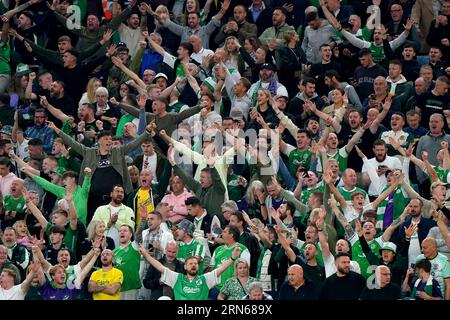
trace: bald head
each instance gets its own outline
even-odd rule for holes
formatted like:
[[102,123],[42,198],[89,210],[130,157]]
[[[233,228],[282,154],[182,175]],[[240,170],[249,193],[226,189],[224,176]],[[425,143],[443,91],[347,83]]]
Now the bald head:
[[428,237],[422,241],[422,252],[427,259],[431,259],[430,260],[435,258],[438,252],[437,249],[437,243],[435,239],[430,237]]
[[304,280],[303,273],[303,269],[300,265],[296,264],[295,264],[288,268],[288,279],[289,285],[295,288],[299,287],[303,284]]

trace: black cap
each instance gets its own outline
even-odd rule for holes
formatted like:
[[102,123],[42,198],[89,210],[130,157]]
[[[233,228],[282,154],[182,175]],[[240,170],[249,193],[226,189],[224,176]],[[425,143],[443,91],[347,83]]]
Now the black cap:
[[260,70],[264,69],[273,70],[271,71],[276,71],[276,70],[275,66],[271,63],[266,63],[268,62],[264,63],[263,63],[260,68]]

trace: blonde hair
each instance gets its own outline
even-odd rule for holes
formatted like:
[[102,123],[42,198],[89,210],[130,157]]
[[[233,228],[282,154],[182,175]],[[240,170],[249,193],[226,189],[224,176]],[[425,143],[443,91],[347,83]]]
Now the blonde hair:
[[96,91],[94,87],[96,82],[101,82],[99,78],[94,77],[89,80],[87,84],[86,90],[87,96],[88,101],[89,99],[89,103],[95,103],[96,101],[95,91]]
[[241,262],[242,263],[246,265],[248,269],[247,276],[249,276],[249,266],[246,260],[242,258],[238,258],[235,263],[234,266],[234,277],[237,277],[238,275],[238,266]]
[[13,228],[17,235],[18,235],[18,233],[17,226],[21,224],[25,225],[27,228],[27,233],[26,235],[30,240],[32,237],[28,229],[26,222],[23,220],[19,220],[15,222],[12,227],[13,227]]
[[264,194],[266,192],[264,184],[260,181],[258,180],[256,180],[252,182],[247,190],[246,195],[246,199],[248,204],[250,205],[254,205],[256,200],[254,195],[253,192],[256,189],[262,190]]
[[96,234],[96,230],[97,226],[101,223],[106,224],[101,220],[92,220],[89,224],[87,228],[88,237],[86,238],[91,241],[95,239]]

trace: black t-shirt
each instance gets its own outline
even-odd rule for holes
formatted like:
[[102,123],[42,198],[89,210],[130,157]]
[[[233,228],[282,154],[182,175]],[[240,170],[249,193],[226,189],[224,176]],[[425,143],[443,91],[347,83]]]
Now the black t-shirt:
[[450,105],[450,96],[447,94],[443,96],[437,96],[432,93],[432,91],[428,91],[418,96],[416,101],[416,105],[420,108],[422,113],[421,122],[421,126],[427,128],[429,125],[429,121],[432,114],[435,113],[443,114],[443,110],[449,110],[450,108],[449,103]]
[[119,184],[123,184],[123,180],[121,176],[113,167],[107,155],[101,155],[98,165],[93,174],[92,179],[90,193],[100,195],[106,195],[111,193],[113,185]]
[[359,274],[355,272],[351,271],[346,276],[342,277],[338,277],[336,273],[327,278],[324,282],[321,290],[319,300],[358,300],[360,296],[362,291],[366,286],[366,280]]
[[[387,128],[380,124],[379,128],[375,134],[371,133],[370,129],[367,129],[356,145],[358,146],[367,157],[369,159],[374,157],[373,148],[373,144],[378,138],[382,132],[387,131]],[[363,164],[362,160],[358,155],[354,147],[348,156],[347,165],[348,168],[353,168],[356,172],[360,172],[362,168]],[[342,128],[338,135],[339,143],[339,147],[345,146],[355,133],[349,126],[345,124]]]
[[340,74],[341,76],[342,72],[339,63],[332,61],[330,63],[326,64],[320,63],[316,64],[312,64],[310,73],[311,77],[315,78],[316,82],[316,90],[317,94],[321,97],[325,95],[327,95],[330,90],[328,86],[325,83],[325,73],[330,70],[334,70]]
[[318,293],[316,286],[312,282],[305,279],[305,284],[296,290],[287,282],[283,283],[280,289],[278,299],[281,300],[317,300]]
[[380,289],[374,289],[364,288],[361,294],[360,299],[363,300],[397,300],[402,298],[401,293],[400,287],[396,284],[390,283],[384,287]]
[[297,256],[295,262],[295,264],[302,266],[304,273],[304,278],[314,283],[316,286],[320,284],[324,281],[326,277],[325,275],[325,271],[324,267],[318,264],[315,266],[308,265],[303,257],[299,256]]

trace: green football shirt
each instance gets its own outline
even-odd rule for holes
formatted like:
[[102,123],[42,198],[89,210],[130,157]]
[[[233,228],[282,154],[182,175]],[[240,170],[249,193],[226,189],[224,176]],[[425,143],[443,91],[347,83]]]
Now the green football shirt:
[[175,272],[167,268],[165,268],[162,274],[161,281],[167,285],[173,288],[175,300],[208,300],[209,291],[218,281],[216,270],[207,273],[202,275],[197,275],[192,279],[190,281],[188,276],[180,273]]

